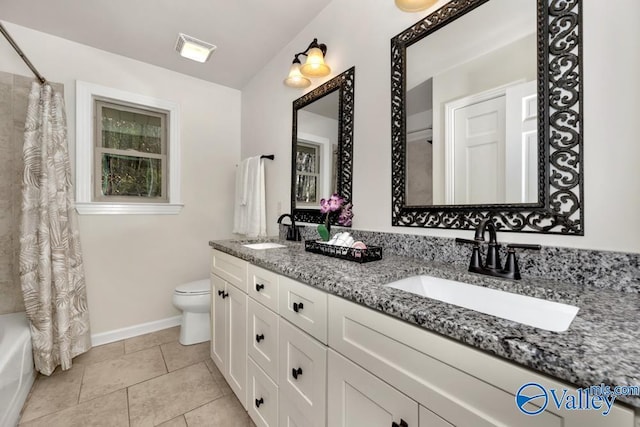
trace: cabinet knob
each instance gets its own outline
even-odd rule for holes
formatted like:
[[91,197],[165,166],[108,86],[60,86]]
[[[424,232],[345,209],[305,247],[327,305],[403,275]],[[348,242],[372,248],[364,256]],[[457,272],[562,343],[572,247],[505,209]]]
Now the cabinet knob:
[[223,291],[219,291],[218,294],[224,299],[230,295],[228,293]]
[[256,340],[258,343],[265,338],[264,335],[265,334],[258,334],[260,335],[256,335]]
[[223,290],[219,290],[218,293],[219,296],[222,296],[224,292]]
[[261,397],[260,399],[256,399],[255,402],[257,408],[259,408],[264,402],[263,398]]
[[304,308],[303,303],[295,303],[294,301],[293,306],[294,313],[295,312],[297,313]]
[[294,367],[292,370],[292,376],[295,378],[293,379],[297,379],[300,374],[301,376],[303,372],[301,368],[300,367],[296,369]]
[[400,422],[401,423],[392,422],[392,427],[408,427],[408,424],[402,418]]
[[264,284],[256,284],[255,287],[256,291],[259,292],[266,287],[265,286]]

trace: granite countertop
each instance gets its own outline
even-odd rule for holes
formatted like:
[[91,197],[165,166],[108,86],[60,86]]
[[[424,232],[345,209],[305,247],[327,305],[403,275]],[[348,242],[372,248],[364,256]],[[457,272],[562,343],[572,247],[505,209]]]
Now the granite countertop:
[[[459,268],[408,257],[385,255],[382,260],[362,264],[305,252],[303,243],[273,240],[286,246],[286,248],[255,250],[244,247],[242,240],[211,241],[209,246],[259,266],[387,314],[580,387],[603,383],[614,386],[640,386],[640,294],[557,283],[538,279],[506,280],[471,273]],[[422,274],[460,281],[576,305],[581,309],[566,332],[550,332],[383,286],[393,281]],[[640,408],[640,396],[619,396],[616,400]]]

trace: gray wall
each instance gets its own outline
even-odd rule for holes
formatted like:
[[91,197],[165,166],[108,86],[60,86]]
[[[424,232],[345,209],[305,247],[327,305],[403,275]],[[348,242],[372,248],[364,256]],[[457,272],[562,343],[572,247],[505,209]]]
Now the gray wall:
[[[0,315],[25,310],[19,280],[19,230],[21,199],[21,180],[23,165],[22,154],[24,127],[29,92],[33,78],[0,72]],[[52,85],[58,90],[62,90],[62,85]]]
[[0,72],[0,314],[11,313],[24,310],[24,306],[19,281],[18,256],[19,252],[19,236],[21,175],[23,162],[21,154],[28,93],[31,83],[31,79],[11,74]]

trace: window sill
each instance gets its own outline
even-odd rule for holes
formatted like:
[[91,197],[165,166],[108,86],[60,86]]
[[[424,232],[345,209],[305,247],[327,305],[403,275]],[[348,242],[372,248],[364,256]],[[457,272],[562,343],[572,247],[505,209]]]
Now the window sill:
[[175,215],[179,214],[184,205],[177,203],[119,203],[79,202],[75,205],[77,212],[81,215],[109,215],[113,214],[120,215]]

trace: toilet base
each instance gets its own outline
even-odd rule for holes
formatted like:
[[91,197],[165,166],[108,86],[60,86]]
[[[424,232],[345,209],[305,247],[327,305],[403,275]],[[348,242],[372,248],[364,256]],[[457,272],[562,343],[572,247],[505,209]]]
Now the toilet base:
[[211,339],[210,329],[211,325],[209,312],[203,313],[183,312],[182,321],[179,339],[180,344],[185,345],[189,345],[196,344],[208,341]]

